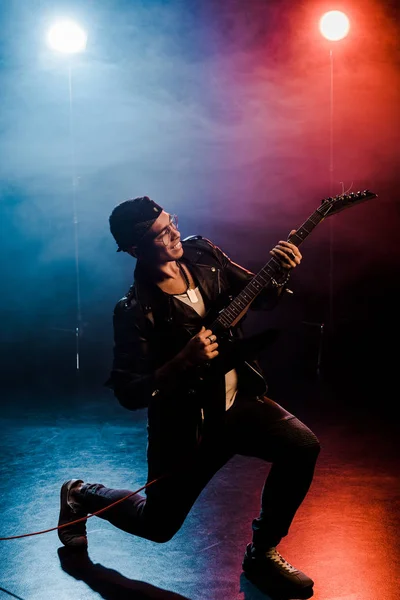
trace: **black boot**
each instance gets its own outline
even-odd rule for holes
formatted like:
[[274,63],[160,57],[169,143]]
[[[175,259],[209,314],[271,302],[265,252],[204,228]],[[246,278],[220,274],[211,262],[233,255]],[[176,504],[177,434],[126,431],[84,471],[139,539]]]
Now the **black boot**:
[[[60,493],[60,509],[58,526],[86,517],[88,513],[83,508],[77,501],[72,499],[71,489],[84,482],[81,480],[73,479],[67,481],[62,485]],[[58,536],[61,542],[66,546],[77,549],[83,549],[87,548],[86,523],[87,519],[73,525],[68,525],[57,530]]]
[[280,597],[287,598],[311,598],[313,594],[312,588],[314,584],[313,580],[287,562],[274,547],[262,552],[257,552],[251,543],[248,544],[242,565],[243,570],[249,580],[253,582],[257,587],[270,593],[280,594]]

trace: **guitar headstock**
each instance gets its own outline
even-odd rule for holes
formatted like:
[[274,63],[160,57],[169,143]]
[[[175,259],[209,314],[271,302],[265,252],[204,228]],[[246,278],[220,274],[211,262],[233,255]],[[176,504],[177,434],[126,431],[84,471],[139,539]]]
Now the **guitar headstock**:
[[317,211],[325,217],[328,217],[354,205],[377,197],[377,194],[372,192],[369,190],[365,190],[354,193],[338,195],[334,197],[329,197],[322,200],[321,205]]

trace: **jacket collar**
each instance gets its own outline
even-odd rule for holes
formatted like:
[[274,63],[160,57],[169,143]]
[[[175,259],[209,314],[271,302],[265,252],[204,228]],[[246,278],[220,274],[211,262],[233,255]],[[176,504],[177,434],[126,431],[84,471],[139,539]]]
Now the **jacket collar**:
[[[221,291],[220,286],[220,272],[218,268],[217,261],[213,260],[208,256],[204,256],[203,252],[188,245],[184,245],[184,253],[180,261],[188,265],[196,280],[200,288],[206,306],[215,300]],[[134,273],[136,296],[137,300],[143,308],[144,312],[149,312],[152,308],[156,308],[164,313],[164,317],[170,316],[171,310],[171,304],[174,300],[173,296],[166,294],[156,285],[147,278],[145,269],[142,264],[138,260]]]

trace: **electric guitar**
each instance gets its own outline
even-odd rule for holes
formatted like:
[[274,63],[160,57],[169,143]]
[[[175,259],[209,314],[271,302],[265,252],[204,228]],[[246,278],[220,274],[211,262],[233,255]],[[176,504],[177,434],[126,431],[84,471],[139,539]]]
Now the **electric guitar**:
[[[218,306],[205,317],[204,325],[217,336],[219,355],[210,361],[195,367],[195,375],[198,385],[207,381],[216,372],[225,373],[234,368],[239,361],[248,360],[256,357],[258,352],[269,342],[275,338],[274,330],[268,330],[245,339],[239,339],[233,335],[234,329],[244,317],[255,298],[276,279],[283,270],[278,259],[272,257],[264,266],[247,284],[235,298],[229,297],[222,308]],[[287,241],[299,247],[317,225],[327,218],[355,205],[377,197],[375,193],[368,190],[324,198],[319,206]],[[196,382],[191,378],[192,383],[196,386]]]

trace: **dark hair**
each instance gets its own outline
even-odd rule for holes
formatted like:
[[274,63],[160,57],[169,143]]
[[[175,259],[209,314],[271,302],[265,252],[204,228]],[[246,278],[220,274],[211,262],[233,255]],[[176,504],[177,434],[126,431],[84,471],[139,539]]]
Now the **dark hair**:
[[162,211],[162,207],[156,203],[147,196],[143,196],[127,200],[117,205],[113,210],[109,218],[109,222],[110,230],[118,246],[117,251],[125,251],[133,246],[137,246],[140,241],[156,220]]

